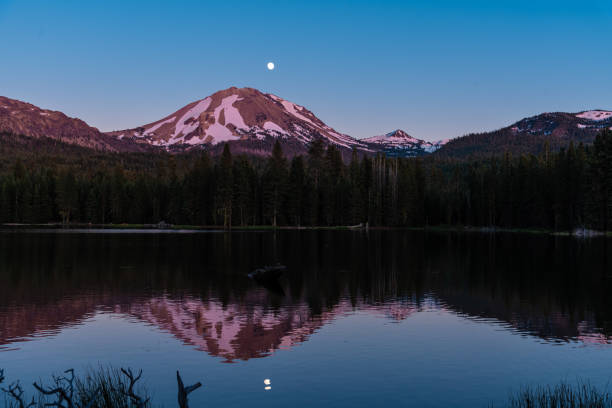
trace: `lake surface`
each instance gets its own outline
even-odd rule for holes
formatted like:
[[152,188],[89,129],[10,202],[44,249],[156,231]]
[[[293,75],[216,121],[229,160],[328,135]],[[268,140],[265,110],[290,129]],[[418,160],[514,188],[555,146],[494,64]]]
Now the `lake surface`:
[[[158,233],[72,233],[49,231],[0,234],[0,366],[5,368],[8,381],[19,378],[26,384],[72,367],[81,373],[100,364],[139,368],[156,405],[176,406],[175,370],[180,370],[186,384],[200,381],[205,385],[190,396],[192,406],[238,407],[381,406],[450,407],[497,406],[522,385],[586,379],[600,387],[612,381],[612,239],[591,240],[516,234],[454,234],[393,231],[322,231]],[[278,284],[262,287],[245,277],[253,268],[278,262],[290,267]],[[264,379],[270,379],[270,390],[265,389]]]

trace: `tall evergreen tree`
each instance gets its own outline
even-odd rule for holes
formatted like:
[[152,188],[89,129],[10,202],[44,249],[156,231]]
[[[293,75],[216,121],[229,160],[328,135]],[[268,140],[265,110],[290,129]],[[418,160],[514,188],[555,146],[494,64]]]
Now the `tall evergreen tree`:
[[217,172],[217,189],[216,194],[217,204],[216,202],[217,213],[221,213],[224,228],[229,229],[232,225],[232,212],[234,191],[233,170],[233,160],[229,144],[226,143],[223,150]]
[[274,144],[271,157],[268,160],[262,185],[263,191],[263,205],[264,215],[271,223],[275,228],[278,224],[279,218],[282,213],[282,207],[285,201],[286,195],[287,171],[287,162],[285,158],[279,141],[277,140]]
[[293,158],[291,162],[287,191],[288,195],[288,207],[287,211],[290,224],[301,226],[304,213],[304,200],[307,193],[306,188],[306,177],[303,157],[300,155]]
[[596,226],[599,229],[606,231],[612,229],[612,131],[606,129],[597,136],[593,145],[593,150],[590,168],[591,186],[591,206],[593,214],[592,217]]
[[71,220],[71,216],[78,210],[78,194],[77,190],[76,179],[72,171],[66,170],[60,174],[58,181],[57,194],[57,204],[63,224],[68,224]]

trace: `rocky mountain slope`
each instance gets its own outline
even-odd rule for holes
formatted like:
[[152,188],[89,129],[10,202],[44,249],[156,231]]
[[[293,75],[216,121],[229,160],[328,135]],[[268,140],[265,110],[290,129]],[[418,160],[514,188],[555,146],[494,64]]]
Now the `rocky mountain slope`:
[[48,138],[62,142],[105,151],[141,151],[149,148],[145,145],[139,145],[132,142],[125,143],[101,132],[97,129],[88,125],[82,120],[69,117],[62,112],[44,109],[28,103],[0,96],[0,133],[26,136],[37,139]]

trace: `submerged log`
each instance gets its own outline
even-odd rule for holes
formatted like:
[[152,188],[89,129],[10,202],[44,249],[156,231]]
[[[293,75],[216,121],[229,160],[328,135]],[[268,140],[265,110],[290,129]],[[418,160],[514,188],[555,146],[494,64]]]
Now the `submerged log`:
[[265,266],[262,268],[255,269],[255,270],[248,274],[248,277],[256,281],[261,282],[269,282],[278,280],[287,267],[283,265],[276,265],[274,266]]

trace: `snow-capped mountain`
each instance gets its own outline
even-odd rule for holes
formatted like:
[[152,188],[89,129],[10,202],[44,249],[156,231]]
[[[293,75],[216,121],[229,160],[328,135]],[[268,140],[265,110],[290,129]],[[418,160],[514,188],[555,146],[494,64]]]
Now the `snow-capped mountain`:
[[383,135],[358,139],[337,131],[327,125],[306,108],[272,94],[249,88],[232,87],[191,103],[159,120],[131,129],[103,133],[79,119],[69,117],[61,112],[43,109],[28,103],[0,96],[0,134],[22,135],[36,139],[48,138],[89,148],[118,152],[168,150],[178,152],[195,148],[205,148],[215,154],[220,152],[224,144],[230,142],[233,152],[264,156],[269,155],[276,140],[280,140],[284,151],[289,156],[306,153],[312,140],[322,139],[326,144],[336,145],[347,159],[354,148],[364,154],[375,154],[381,152],[394,157],[414,157],[433,153],[457,157],[475,154],[526,153],[538,153],[547,146],[553,150],[566,146],[571,142],[590,144],[601,129],[612,128],[612,111],[592,110],[575,113],[547,113],[523,119],[507,127],[494,131],[434,142],[418,139],[399,129]]
[[203,99],[190,103],[177,111],[159,120],[136,128],[107,133],[121,140],[136,140],[169,149],[183,149],[195,146],[214,146],[224,142],[243,142],[250,145],[260,145],[267,141],[278,139],[298,145],[306,146],[316,138],[323,138],[327,143],[334,144],[341,148],[369,150],[367,144],[349,136],[336,131],[324,123],[306,108],[272,94],[261,93],[258,89],[233,87],[216,93]]
[[612,126],[612,112],[600,110],[592,110],[578,113],[569,113],[559,112],[542,114],[521,120],[510,127],[511,130],[516,133],[526,133],[534,135],[540,135],[562,137],[575,133],[575,129],[587,131],[590,130],[597,132],[601,130]]
[[602,110],[591,110],[575,113],[557,112],[545,113],[531,117],[525,118],[507,127],[494,131],[468,135],[453,139],[443,146],[438,153],[444,155],[458,157],[473,155],[481,155],[502,154],[507,151],[516,154],[531,153],[539,153],[548,146],[552,151],[567,146],[572,142],[588,144],[592,143],[598,133],[602,130],[608,128],[612,129],[612,111]]
[[373,150],[383,150],[388,156],[397,157],[411,157],[420,156],[431,153],[439,149],[447,140],[434,142],[430,142],[415,138],[400,129],[394,131],[383,135],[361,139],[361,141],[379,147]]
[[88,125],[82,120],[69,117],[62,112],[44,109],[25,102],[0,96],[0,133],[7,133],[39,139],[44,137],[75,145],[102,150],[113,151],[127,151],[142,150],[143,146],[136,145],[132,143],[122,143],[115,138],[111,137]]

